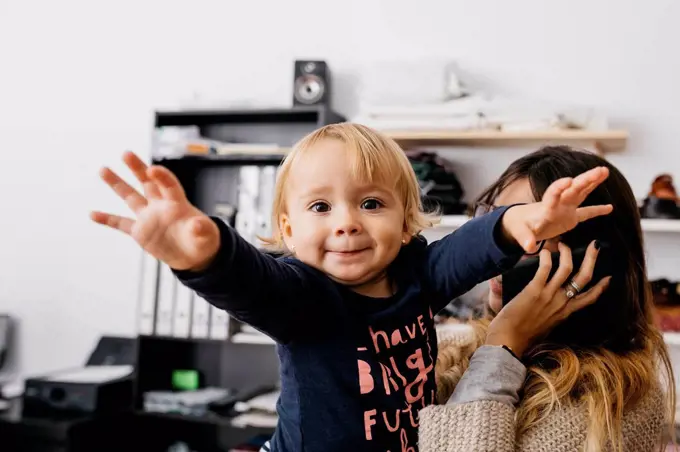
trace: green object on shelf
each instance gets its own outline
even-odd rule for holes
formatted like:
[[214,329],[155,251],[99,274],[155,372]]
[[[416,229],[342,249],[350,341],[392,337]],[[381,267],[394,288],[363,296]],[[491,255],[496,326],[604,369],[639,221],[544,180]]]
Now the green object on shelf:
[[194,370],[175,370],[172,374],[172,385],[173,389],[178,390],[186,390],[186,391],[198,389],[199,385],[199,375],[198,371]]

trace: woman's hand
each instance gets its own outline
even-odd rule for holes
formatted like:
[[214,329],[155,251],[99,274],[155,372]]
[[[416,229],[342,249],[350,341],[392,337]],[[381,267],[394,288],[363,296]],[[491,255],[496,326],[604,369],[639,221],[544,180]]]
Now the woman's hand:
[[220,244],[220,237],[217,225],[207,216],[188,201],[180,183],[173,173],[161,166],[147,167],[135,154],[128,152],[122,158],[144,188],[144,196],[138,192],[107,167],[101,171],[101,177],[135,214],[135,219],[128,218],[101,212],[94,212],[90,215],[93,221],[105,225],[129,235],[147,252],[176,270],[200,270],[209,264],[218,251]]
[[[490,324],[485,344],[510,347],[516,355],[521,357],[529,346],[537,339],[545,335],[574,312],[596,301],[607,287],[611,277],[605,277],[589,290],[570,299],[564,286],[573,269],[571,250],[564,243],[559,243],[560,259],[559,268],[548,282],[552,264],[549,250],[541,250],[539,269],[530,284],[502,309]],[[591,280],[598,253],[595,242],[588,247],[582,266],[572,279],[579,287],[585,287]]]

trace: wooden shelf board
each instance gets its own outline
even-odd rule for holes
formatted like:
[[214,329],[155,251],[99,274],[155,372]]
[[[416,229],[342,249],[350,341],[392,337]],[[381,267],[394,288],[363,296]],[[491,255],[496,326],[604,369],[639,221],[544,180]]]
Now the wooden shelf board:
[[604,152],[612,152],[624,150],[628,136],[628,132],[624,130],[608,130],[598,131],[573,129],[575,130],[544,130],[515,132],[511,131],[483,130],[458,131],[436,130],[383,130],[386,135],[403,144],[419,145],[431,145],[435,144],[453,146],[469,145],[482,146],[518,145],[522,143],[534,143],[539,142],[547,144],[568,143],[574,143],[597,144]]
[[642,219],[641,222],[643,231],[650,232],[659,232],[680,233],[680,220],[664,219]]
[[667,345],[672,346],[680,346],[680,332],[663,332],[664,341],[665,341]]
[[[680,233],[680,220],[652,219],[642,219],[641,223],[643,232],[674,233]],[[441,217],[441,220],[437,228],[455,229],[463,225],[470,218],[464,215],[446,215]]]

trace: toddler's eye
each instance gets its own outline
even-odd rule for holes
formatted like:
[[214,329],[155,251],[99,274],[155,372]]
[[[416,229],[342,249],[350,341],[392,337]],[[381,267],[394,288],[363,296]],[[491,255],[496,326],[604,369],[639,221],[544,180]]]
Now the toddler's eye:
[[361,208],[363,209],[370,210],[374,210],[380,208],[382,205],[382,203],[376,199],[367,199],[362,203]]
[[330,207],[327,203],[323,202],[315,202],[310,208],[313,212],[320,213],[324,213],[329,211]]

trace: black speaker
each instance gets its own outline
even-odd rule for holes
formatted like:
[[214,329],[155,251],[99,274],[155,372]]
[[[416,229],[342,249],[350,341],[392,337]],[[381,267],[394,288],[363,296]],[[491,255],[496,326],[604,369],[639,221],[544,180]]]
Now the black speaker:
[[330,71],[328,65],[323,61],[295,60],[293,105],[298,106],[323,105],[329,106],[330,100]]

